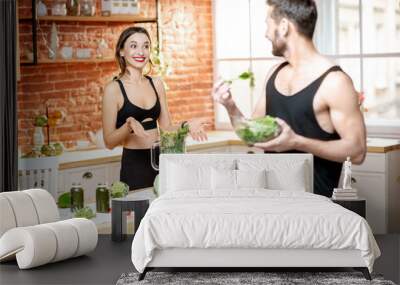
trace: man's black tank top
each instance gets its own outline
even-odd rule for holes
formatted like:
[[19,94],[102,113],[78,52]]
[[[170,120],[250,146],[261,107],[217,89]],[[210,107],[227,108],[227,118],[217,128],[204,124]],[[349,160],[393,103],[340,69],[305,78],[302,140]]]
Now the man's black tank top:
[[[286,96],[282,94],[276,89],[275,82],[277,75],[282,68],[289,63],[284,61],[273,73],[267,83],[266,90],[266,113],[271,116],[278,117],[285,121],[296,133],[305,137],[315,139],[327,141],[330,140],[336,140],[340,138],[336,131],[333,133],[329,133],[323,130],[318,123],[313,108],[313,100],[324,78],[332,71],[342,71],[339,66],[334,66],[330,68],[310,84],[298,92],[290,96]],[[333,189],[338,186],[340,176],[342,167],[342,163],[335,162],[314,156],[314,193],[326,196],[331,197]],[[295,150],[291,151],[287,151],[287,153],[300,152]]]
[[[161,108],[158,94],[151,77],[149,76],[145,76],[149,81],[155,93],[156,97],[156,103],[152,108],[148,109],[144,109],[132,103],[128,98],[124,87],[122,81],[118,79],[116,80],[120,87],[122,95],[123,95],[124,101],[122,108],[118,111],[117,116],[116,128],[120,128],[126,121],[127,118],[132,117],[136,120],[140,122],[145,130],[157,128],[157,120],[160,116]],[[151,118],[153,120],[142,122],[147,118]]]

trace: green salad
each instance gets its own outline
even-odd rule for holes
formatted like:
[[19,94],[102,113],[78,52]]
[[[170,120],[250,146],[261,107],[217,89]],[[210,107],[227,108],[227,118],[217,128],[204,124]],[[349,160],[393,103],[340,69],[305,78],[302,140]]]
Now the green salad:
[[77,218],[82,218],[91,219],[95,217],[96,217],[96,215],[90,207],[87,206],[79,209],[75,209],[74,212],[74,217]]
[[235,127],[235,131],[238,136],[249,145],[253,145],[259,142],[265,142],[279,135],[281,129],[277,122],[275,118],[270,116],[264,116],[266,117],[250,120],[246,120],[236,126]]
[[189,126],[186,124],[185,126],[181,127],[176,131],[160,131],[160,152],[163,153],[184,153],[185,151],[185,139],[187,135],[189,132]]

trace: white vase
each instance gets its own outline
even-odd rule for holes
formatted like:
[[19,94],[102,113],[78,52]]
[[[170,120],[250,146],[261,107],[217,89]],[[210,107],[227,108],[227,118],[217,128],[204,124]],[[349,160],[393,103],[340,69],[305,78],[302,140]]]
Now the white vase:
[[41,127],[35,127],[34,129],[33,138],[33,142],[34,146],[36,149],[40,149],[42,145],[43,145],[45,140],[43,132],[43,128]]

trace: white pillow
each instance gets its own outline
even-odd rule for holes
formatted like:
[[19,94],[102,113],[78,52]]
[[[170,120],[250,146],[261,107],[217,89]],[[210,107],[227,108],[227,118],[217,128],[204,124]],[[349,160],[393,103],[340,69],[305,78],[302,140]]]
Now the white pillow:
[[305,171],[305,166],[303,162],[301,163],[296,163],[291,165],[290,169],[269,169],[267,173],[268,189],[278,190],[301,191],[305,192],[307,188],[306,186]]
[[306,166],[304,161],[280,160],[276,160],[272,161],[258,159],[238,160],[238,170],[250,170],[254,171],[258,170],[266,170],[266,176],[267,188],[273,190],[281,190],[302,191],[306,191],[307,187],[306,176]]
[[232,191],[237,190],[243,188],[267,188],[267,183],[266,170],[240,170],[220,169],[212,168],[211,173],[211,177],[212,189],[220,192],[225,190],[228,191]]
[[211,181],[210,177],[211,167],[204,167],[192,165],[179,164],[175,163],[169,163],[167,170],[168,174],[166,187],[167,191],[181,191],[199,189],[211,189]]
[[211,187],[214,191],[217,190],[224,190],[231,191],[236,190],[236,170],[228,169],[221,169],[215,168],[213,167],[211,171],[211,180],[212,184]]
[[240,170],[236,170],[236,174],[237,188],[267,188],[267,172],[265,169],[259,170],[242,170],[238,169]]

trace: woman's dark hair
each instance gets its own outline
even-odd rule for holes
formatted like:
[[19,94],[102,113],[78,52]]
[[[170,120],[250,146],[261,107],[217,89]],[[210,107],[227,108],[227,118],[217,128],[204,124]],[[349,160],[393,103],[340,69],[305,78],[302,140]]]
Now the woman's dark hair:
[[267,4],[273,8],[272,15],[271,15],[274,20],[277,21],[284,17],[294,23],[296,27],[298,32],[307,38],[312,39],[317,19],[317,10],[316,5],[314,0],[266,0]]
[[[145,28],[141,27],[129,27],[122,32],[119,38],[116,46],[115,55],[116,60],[120,68],[120,72],[118,76],[119,79],[126,71],[127,71],[125,58],[120,55],[120,52],[123,48],[126,41],[130,36],[136,33],[140,33],[145,34],[148,38],[150,42],[150,47],[151,45],[151,38],[149,33]],[[152,64],[151,59],[149,60],[150,64],[150,71],[147,73],[150,73]]]

